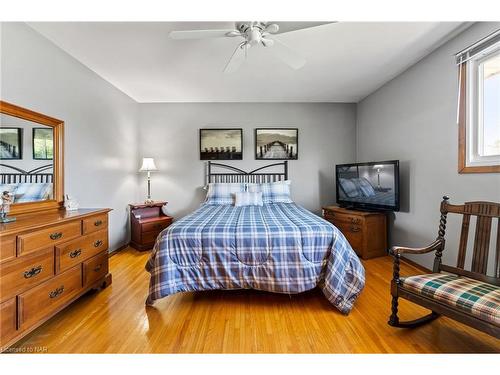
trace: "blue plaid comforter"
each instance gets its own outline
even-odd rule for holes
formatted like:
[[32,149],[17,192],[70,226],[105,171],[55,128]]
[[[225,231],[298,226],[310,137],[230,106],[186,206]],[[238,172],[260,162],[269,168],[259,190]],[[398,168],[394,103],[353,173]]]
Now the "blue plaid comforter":
[[299,293],[319,286],[328,300],[343,313],[348,314],[364,286],[365,274],[362,264],[341,232],[333,225],[296,204],[277,203],[258,206],[235,207],[231,205],[202,205],[198,210],[175,222],[160,234],[146,266],[151,275],[147,304],[152,304],[155,300],[179,292],[219,289],[253,289],[290,294]]

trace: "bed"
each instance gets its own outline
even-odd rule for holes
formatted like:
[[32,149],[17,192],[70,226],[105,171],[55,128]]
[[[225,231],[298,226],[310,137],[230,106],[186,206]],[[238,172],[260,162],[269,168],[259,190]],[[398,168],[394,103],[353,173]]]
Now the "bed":
[[13,203],[22,203],[53,199],[53,164],[41,166],[31,170],[27,171],[20,168],[1,163],[0,166],[0,193],[7,191],[12,194],[13,199]]
[[[319,287],[327,299],[340,311],[345,314],[350,312],[356,299],[364,287],[365,276],[362,264],[341,232],[333,225],[294,203],[278,203],[237,207],[231,204],[205,204],[197,210],[174,223],[160,234],[146,266],[151,275],[147,304],[151,305],[156,300],[178,292],[199,291],[219,289],[254,289],[279,293],[295,294]],[[249,172],[238,170],[234,173],[216,173],[211,171],[214,165],[228,167],[221,164],[209,162],[209,181],[261,183],[276,180],[287,180],[287,163],[277,163]],[[258,173],[264,168],[282,165],[285,172]]]

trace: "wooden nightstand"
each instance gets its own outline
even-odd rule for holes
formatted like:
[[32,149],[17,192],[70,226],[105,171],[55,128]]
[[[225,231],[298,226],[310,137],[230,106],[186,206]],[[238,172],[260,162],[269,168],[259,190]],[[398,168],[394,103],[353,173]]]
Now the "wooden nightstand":
[[143,251],[152,249],[159,234],[162,230],[166,228],[172,223],[173,219],[172,217],[164,215],[160,208],[168,202],[156,201],[151,204],[130,204],[131,238],[130,246],[140,251]]
[[387,255],[387,218],[385,213],[379,212],[366,212],[347,209],[336,206],[323,207],[323,218],[335,225],[344,235],[359,257],[366,259]]

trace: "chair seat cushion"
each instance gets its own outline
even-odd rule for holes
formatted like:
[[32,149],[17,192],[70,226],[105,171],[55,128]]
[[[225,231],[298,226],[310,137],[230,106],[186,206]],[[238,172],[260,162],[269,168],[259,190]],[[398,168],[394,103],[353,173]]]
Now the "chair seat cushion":
[[491,284],[464,277],[453,275],[438,273],[428,274],[401,278],[401,284],[402,288],[452,307],[474,316],[480,319],[494,324],[500,327],[500,287]]

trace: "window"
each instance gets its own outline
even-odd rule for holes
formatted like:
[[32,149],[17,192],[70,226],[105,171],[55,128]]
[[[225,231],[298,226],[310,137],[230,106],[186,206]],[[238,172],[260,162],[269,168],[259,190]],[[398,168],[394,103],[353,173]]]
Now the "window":
[[500,30],[458,54],[457,59],[460,74],[459,105],[459,173],[485,173],[500,172]]

